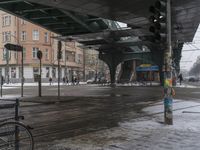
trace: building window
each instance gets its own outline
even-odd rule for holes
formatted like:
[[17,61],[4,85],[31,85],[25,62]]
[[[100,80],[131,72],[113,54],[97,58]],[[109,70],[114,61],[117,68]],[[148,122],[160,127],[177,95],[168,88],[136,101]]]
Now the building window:
[[39,68],[37,67],[33,67],[33,75],[34,79],[36,74],[37,76],[39,73]]
[[[27,59],[26,58],[26,48],[23,48],[23,60]],[[37,54],[36,53],[36,55],[37,55]]]
[[26,24],[25,20],[22,19],[20,20],[22,25],[25,25]]
[[6,60],[6,49],[4,47],[3,52],[3,60]]
[[14,55],[15,61],[17,58],[17,52],[15,52]]
[[78,54],[77,63],[80,64],[81,64],[81,54]]
[[48,60],[49,58],[49,52],[47,48],[45,51],[45,59]]
[[46,78],[49,78],[50,77],[49,72],[50,74],[50,68],[48,67],[46,67]]
[[17,38],[18,38],[15,30],[14,32],[14,38],[15,42],[17,42]]
[[11,51],[6,51],[8,50],[4,48],[3,51],[3,60],[6,60],[7,58],[7,53],[8,55],[9,61],[11,58]]
[[39,31],[37,30],[33,30],[33,40],[39,40]]
[[21,34],[21,41],[25,41],[26,39],[26,31],[22,31]]
[[3,40],[2,38],[3,41],[1,42],[10,42],[11,40],[11,31],[9,31],[1,33],[3,34]]
[[11,78],[16,78],[16,68],[15,67],[11,67]]
[[44,36],[45,40],[44,38],[46,44],[47,43],[49,42],[49,37],[48,32],[45,32],[45,38]]
[[10,26],[11,24],[11,16],[6,15],[2,17],[3,22],[2,20],[3,23],[3,26]]
[[56,68],[52,68],[52,77],[55,78],[56,78]]
[[40,48],[33,47],[32,52],[32,57],[33,59],[37,59],[37,52],[39,49]]

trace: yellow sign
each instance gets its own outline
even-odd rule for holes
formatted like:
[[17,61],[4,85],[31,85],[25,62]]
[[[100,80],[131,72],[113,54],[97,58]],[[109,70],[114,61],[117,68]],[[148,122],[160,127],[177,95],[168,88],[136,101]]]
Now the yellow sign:
[[141,64],[140,67],[151,67],[153,65],[149,64]]
[[37,67],[39,67],[39,63],[34,63],[32,64],[29,65],[36,68]]

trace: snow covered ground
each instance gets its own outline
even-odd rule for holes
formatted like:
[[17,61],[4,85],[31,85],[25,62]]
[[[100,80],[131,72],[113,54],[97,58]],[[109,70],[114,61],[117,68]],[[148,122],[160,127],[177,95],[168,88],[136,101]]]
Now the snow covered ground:
[[[13,83],[15,84],[9,83],[11,84],[4,84],[3,87],[20,87],[21,85],[21,83]],[[24,86],[38,86],[38,83],[36,82],[32,83],[24,83]],[[42,83],[42,86],[50,86],[50,85],[49,83]],[[51,83],[51,86],[56,86],[59,84],[55,82],[52,84]],[[61,81],[60,85],[72,85],[72,83],[67,84],[63,84]],[[86,82],[81,82],[78,84],[82,85],[87,83]]]
[[174,125],[165,125],[162,123],[163,119],[163,102],[157,103],[144,109],[143,110],[144,116],[139,118],[133,119],[129,121],[119,123],[117,127],[87,134],[59,141],[55,141],[56,144],[52,145],[49,145],[48,150],[196,150],[200,149],[200,141],[199,143],[200,135],[200,103],[192,102],[188,102],[181,100],[175,100],[173,105],[174,111]]

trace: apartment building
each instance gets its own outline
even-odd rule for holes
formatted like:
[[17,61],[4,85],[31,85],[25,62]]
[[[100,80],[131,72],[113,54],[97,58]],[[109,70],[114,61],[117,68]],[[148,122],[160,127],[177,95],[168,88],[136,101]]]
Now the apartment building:
[[[21,78],[21,53],[12,51],[9,51],[4,48],[4,45],[7,43],[17,44],[23,46],[24,62],[24,74],[25,82],[34,82],[34,78],[36,74],[39,74],[39,61],[37,57],[37,51],[41,50],[43,54],[42,61],[42,78],[43,82],[48,82],[49,77],[52,77],[55,81],[58,77],[58,70],[57,49],[57,45],[58,41],[52,37],[58,36],[56,34],[49,31],[39,26],[35,25],[17,17],[4,12],[0,11],[0,16],[1,21],[0,22],[0,75],[4,76],[8,80],[11,82],[19,82]],[[70,81],[73,76],[77,76],[81,79],[83,76],[83,50],[78,47],[78,43],[71,41],[73,42],[62,42],[62,48],[61,71],[61,78],[67,76]]]

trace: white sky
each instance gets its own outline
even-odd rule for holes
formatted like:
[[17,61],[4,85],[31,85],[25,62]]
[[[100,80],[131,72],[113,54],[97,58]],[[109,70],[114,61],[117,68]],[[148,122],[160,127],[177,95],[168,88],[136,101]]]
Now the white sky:
[[[200,56],[200,26],[199,26],[196,33],[194,38],[193,41],[194,42],[189,43],[185,43],[182,51],[182,55],[181,64],[180,62],[181,69],[187,70],[191,70],[190,69],[196,61],[198,56]],[[187,50],[195,50],[193,51],[185,51]]]

